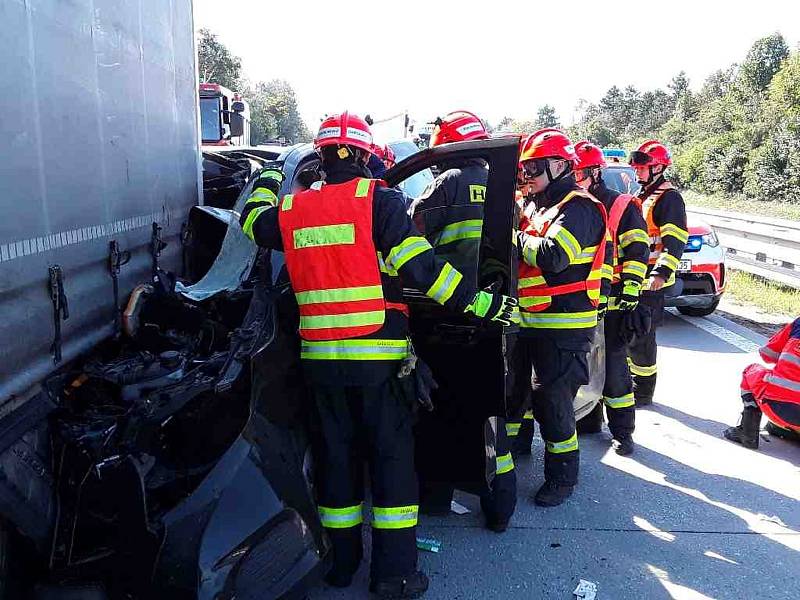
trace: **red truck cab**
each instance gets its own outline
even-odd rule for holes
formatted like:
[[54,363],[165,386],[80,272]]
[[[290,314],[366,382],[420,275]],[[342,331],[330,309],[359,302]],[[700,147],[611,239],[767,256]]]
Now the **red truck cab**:
[[203,146],[250,146],[250,112],[248,103],[238,94],[218,84],[212,83],[200,83],[199,88],[199,101],[201,125],[201,137]]

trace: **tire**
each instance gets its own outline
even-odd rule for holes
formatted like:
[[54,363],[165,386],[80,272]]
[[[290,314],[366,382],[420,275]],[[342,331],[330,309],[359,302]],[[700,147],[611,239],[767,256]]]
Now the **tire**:
[[712,314],[718,307],[720,299],[716,297],[711,304],[705,307],[679,306],[676,308],[683,315],[694,317],[703,317]]

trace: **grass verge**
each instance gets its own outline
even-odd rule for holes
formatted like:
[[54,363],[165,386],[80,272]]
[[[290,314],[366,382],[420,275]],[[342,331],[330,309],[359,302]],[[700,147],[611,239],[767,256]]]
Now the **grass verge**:
[[752,214],[762,216],[800,221],[800,204],[793,204],[782,202],[762,202],[748,200],[742,197],[733,197],[717,195],[712,196],[703,194],[690,190],[682,190],[682,194],[687,205]]
[[743,271],[729,270],[726,296],[739,303],[753,305],[764,312],[794,318],[800,315],[800,291],[764,279]]

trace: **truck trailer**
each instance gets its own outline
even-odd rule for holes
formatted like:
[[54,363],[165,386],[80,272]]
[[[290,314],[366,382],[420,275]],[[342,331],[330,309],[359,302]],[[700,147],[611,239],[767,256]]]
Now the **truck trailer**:
[[[291,318],[288,287],[278,280],[270,253],[258,253],[240,231],[230,210],[204,205],[196,59],[191,0],[75,0],[71,2],[0,0],[0,12],[6,33],[0,40],[1,107],[0,186],[0,340],[0,598],[297,598],[324,573],[328,551],[303,467],[308,447],[291,411],[302,385],[282,321]],[[215,157],[214,192],[245,196],[259,157],[231,160]]]

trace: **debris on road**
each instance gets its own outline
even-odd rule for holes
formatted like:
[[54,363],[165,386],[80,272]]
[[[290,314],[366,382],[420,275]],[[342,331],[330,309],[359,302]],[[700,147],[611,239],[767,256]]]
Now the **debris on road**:
[[452,499],[451,504],[451,511],[459,515],[467,514],[471,512],[467,507],[459,503]]
[[434,553],[439,553],[441,549],[442,543],[441,541],[431,538],[421,538],[417,537],[416,540],[416,544],[418,549]]
[[577,598],[584,600],[595,600],[598,587],[596,583],[581,579],[573,594]]
[[759,514],[758,516],[760,520],[773,523],[783,527],[788,527],[777,515],[770,516],[763,514]]

